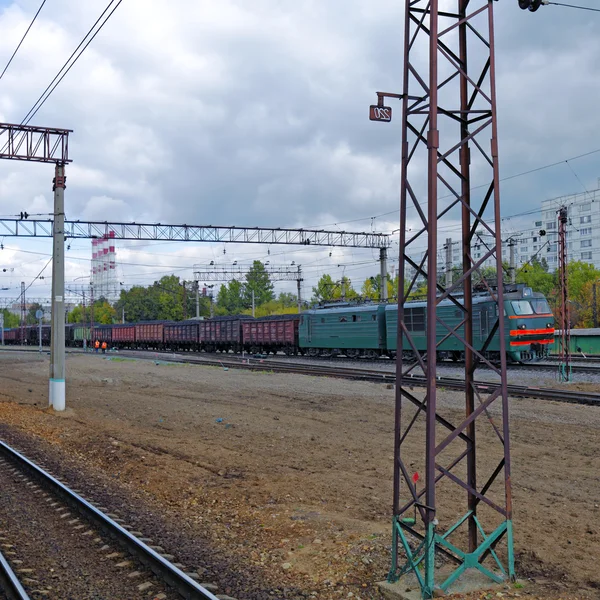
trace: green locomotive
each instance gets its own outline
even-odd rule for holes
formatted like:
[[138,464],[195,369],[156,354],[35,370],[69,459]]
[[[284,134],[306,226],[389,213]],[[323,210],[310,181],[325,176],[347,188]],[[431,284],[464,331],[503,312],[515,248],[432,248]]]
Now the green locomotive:
[[[343,354],[352,358],[386,356],[393,358],[397,351],[397,335],[398,305],[371,304],[359,305],[342,304],[305,311],[302,315],[299,328],[299,349],[309,356],[332,356]],[[515,285],[506,287],[504,295],[504,315],[507,359],[514,362],[524,362],[538,360],[548,355],[550,346],[554,341],[554,317],[544,296],[523,285]],[[497,320],[497,306],[488,293],[475,293],[473,297],[473,344],[478,349],[482,348]],[[404,304],[404,323],[412,338],[418,352],[426,353],[426,303],[422,301],[411,301]],[[456,336],[450,335],[447,328],[437,322],[438,359],[461,360],[464,356],[464,346]],[[442,300],[438,306],[438,316],[451,328],[457,327],[463,319],[463,311],[449,300]],[[486,357],[492,360],[499,360],[499,341],[497,333],[486,349]],[[406,343],[402,353],[409,360],[414,351]],[[464,338],[464,327],[459,327],[458,334]]]

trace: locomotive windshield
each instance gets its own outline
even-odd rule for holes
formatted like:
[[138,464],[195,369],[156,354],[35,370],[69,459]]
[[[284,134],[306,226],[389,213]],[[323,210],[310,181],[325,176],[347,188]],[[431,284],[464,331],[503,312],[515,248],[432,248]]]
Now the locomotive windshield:
[[531,300],[532,307],[536,314],[551,314],[551,310],[549,305],[545,298],[538,298]]
[[525,300],[519,300],[515,301],[511,301],[511,304],[514,311],[515,315],[529,315],[534,314],[534,310],[529,301]]

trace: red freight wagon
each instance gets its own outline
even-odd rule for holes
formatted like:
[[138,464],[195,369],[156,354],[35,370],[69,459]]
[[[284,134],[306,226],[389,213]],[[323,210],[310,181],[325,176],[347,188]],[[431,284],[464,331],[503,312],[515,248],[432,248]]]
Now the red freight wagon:
[[126,324],[122,325],[113,325],[112,340],[114,346],[120,348],[130,348],[134,347],[136,339],[135,338],[135,325],[133,324],[129,325]]
[[289,318],[273,318],[259,319],[255,321],[243,322],[243,345],[246,350],[253,353],[262,352],[274,352],[282,351],[288,354],[297,354],[298,350],[298,335],[299,317],[293,317]]
[[163,336],[165,347],[171,350],[196,350],[198,347],[198,322],[180,322],[176,323],[169,323],[164,325],[164,331]]
[[216,350],[225,351],[233,350],[235,352],[240,352],[242,344],[242,336],[241,325],[244,321],[238,318],[229,318],[225,317],[201,321],[199,323],[199,342],[201,347],[207,351],[211,352]]
[[141,348],[148,348],[161,349],[164,345],[163,334],[164,326],[164,322],[150,322],[146,323],[139,323],[135,325],[135,329],[136,345]]
[[100,326],[95,326],[94,329],[92,338],[94,343],[97,340],[101,342],[106,341],[107,343],[112,342],[112,331],[113,325],[104,325]]
[[20,330],[15,328],[10,329],[4,329],[4,338],[5,344],[13,345],[19,342],[21,338],[20,335]]

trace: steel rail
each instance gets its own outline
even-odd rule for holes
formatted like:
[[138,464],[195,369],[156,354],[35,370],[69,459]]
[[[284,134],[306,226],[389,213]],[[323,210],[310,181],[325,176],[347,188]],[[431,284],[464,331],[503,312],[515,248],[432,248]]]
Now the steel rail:
[[179,593],[184,598],[191,600],[218,600],[216,596],[207,590],[143,542],[54,477],[42,469],[23,455],[0,440],[0,453],[21,469],[26,471],[40,482],[45,488],[50,490],[73,509],[112,538],[130,553],[148,567],[151,571]]
[[22,586],[18,578],[7,561],[4,556],[0,552],[0,588],[7,596],[9,600],[30,600],[30,598]]

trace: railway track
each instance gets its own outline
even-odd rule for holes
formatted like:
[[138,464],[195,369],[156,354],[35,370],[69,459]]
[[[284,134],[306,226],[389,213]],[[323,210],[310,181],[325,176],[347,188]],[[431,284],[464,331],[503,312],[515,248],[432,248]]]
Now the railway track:
[[[378,383],[396,384],[396,377],[394,372],[388,371],[330,366],[301,364],[275,361],[250,359],[219,359],[200,357],[190,357],[178,355],[173,355],[166,362],[216,366],[226,369],[240,369],[254,371],[266,371],[280,373],[291,373],[314,376],[323,376]],[[600,393],[548,388],[535,386],[509,385],[508,390],[509,395],[515,397],[524,397],[595,406],[600,406]],[[438,386],[456,390],[464,390],[465,385],[464,380],[446,377],[437,377]],[[415,375],[405,378],[405,385],[426,386],[426,377]],[[498,386],[492,382],[478,381],[474,383],[479,390],[484,392]],[[143,355],[139,358],[148,359],[149,357]],[[140,351],[129,351],[133,354]]]
[[[40,514],[48,514],[49,510],[59,511],[58,519],[63,528],[70,525],[84,537],[86,546],[92,546],[94,541],[101,545],[104,540],[119,546],[132,558],[143,566],[168,586],[169,598],[176,596],[194,600],[218,600],[214,594],[193,579],[198,575],[184,572],[180,567],[170,561],[171,557],[160,553],[119,523],[116,515],[107,514],[13,448],[0,440],[0,465],[8,482],[15,484],[15,490],[23,499],[25,494],[42,507]],[[25,600],[29,598],[26,589],[33,587],[37,594],[40,583],[29,574],[33,569],[17,568],[15,573],[10,563],[11,558],[0,556],[0,586],[10,600]],[[135,587],[137,597],[147,596],[149,589],[155,584],[145,583]],[[0,531],[3,548],[19,547],[6,542],[5,533]],[[129,567],[133,562],[125,560],[119,564],[109,566],[120,568]],[[103,560],[123,556],[117,552],[103,556]],[[138,570],[123,576],[130,578],[140,575]],[[7,484],[2,492],[5,496],[9,493]],[[167,594],[159,593],[156,597],[167,598]],[[71,540],[76,537],[73,531],[67,539]],[[18,577],[21,573],[25,574],[21,582]],[[106,544],[99,552],[110,547]],[[30,546],[28,539],[24,545]],[[134,597],[126,592],[127,597]]]
[[[222,355],[228,358],[218,358],[204,354],[181,354],[166,352],[131,350],[121,350],[118,355],[112,354],[105,355],[107,359],[116,356],[171,363],[191,364],[220,367],[224,369],[239,369],[251,371],[267,371],[277,373],[299,374],[313,376],[322,376],[378,383],[396,384],[396,377],[393,371],[335,366],[303,364],[271,359],[244,358],[238,355]],[[508,395],[515,397],[524,397],[595,406],[600,406],[600,393],[549,388],[537,386],[508,385]],[[464,390],[464,380],[439,376],[437,380],[439,386],[455,390]],[[426,386],[426,377],[415,375],[405,378],[406,385]],[[485,391],[497,386],[494,382],[478,381],[474,383],[479,391]],[[555,370],[557,365],[539,365],[540,370]],[[529,368],[538,363],[532,363],[522,368]],[[600,367],[591,371],[600,373]]]

